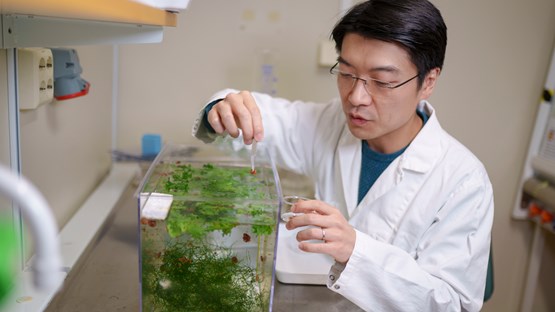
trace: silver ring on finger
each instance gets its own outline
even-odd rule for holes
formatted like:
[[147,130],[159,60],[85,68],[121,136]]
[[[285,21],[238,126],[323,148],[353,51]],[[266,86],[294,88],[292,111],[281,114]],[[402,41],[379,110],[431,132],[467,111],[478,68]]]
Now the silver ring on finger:
[[322,232],[322,236],[321,240],[325,242],[326,234],[325,229],[323,228],[321,228]]

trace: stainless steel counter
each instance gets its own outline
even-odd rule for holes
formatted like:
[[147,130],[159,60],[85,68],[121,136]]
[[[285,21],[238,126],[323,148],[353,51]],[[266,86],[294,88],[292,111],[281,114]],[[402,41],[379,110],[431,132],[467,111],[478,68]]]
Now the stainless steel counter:
[[[86,257],[82,257],[77,268],[70,273],[61,292],[55,297],[46,312],[81,312],[139,311],[138,224],[136,199],[132,196],[137,185],[131,185],[122,198],[113,213],[96,239],[89,247]],[[340,312],[362,311],[349,301],[323,286],[295,285],[286,285],[276,281],[275,288],[273,311],[280,312],[311,312],[342,311]]]

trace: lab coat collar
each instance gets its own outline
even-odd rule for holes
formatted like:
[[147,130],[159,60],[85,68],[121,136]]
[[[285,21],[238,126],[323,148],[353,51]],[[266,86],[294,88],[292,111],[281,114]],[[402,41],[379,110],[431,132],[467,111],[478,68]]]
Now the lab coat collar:
[[[415,172],[424,173],[432,169],[437,160],[440,156],[442,147],[441,136],[442,130],[433,108],[427,101],[421,101],[417,108],[429,116],[426,123],[402,155],[389,166],[397,166],[394,170],[394,174],[384,175],[379,178],[371,191],[373,199],[379,197],[401,181],[405,170],[409,170]],[[349,215],[352,216],[357,206],[358,190],[359,179],[361,167],[361,148],[360,139],[354,137],[346,124],[338,146],[338,156],[344,195]],[[387,168],[386,171],[390,173],[392,168]],[[368,201],[365,197],[362,202]]]
[[361,159],[362,155],[361,148],[360,139],[353,136],[346,123],[343,129],[343,134],[340,139],[337,150],[339,171],[341,175],[344,196],[347,207],[347,212],[351,217],[357,205],[358,188],[361,166]]
[[441,153],[442,148],[441,133],[443,132],[433,108],[427,101],[421,101],[417,108],[429,116],[426,123],[404,152],[400,157],[399,168],[416,172],[424,173],[431,169],[436,162]]

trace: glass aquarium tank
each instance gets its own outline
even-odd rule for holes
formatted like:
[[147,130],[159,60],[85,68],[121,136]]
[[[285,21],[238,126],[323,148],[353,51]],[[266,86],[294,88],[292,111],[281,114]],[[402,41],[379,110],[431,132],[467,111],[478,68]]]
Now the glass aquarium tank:
[[211,145],[189,146],[166,144],[149,168],[138,190],[140,226],[140,247],[141,305],[143,311],[271,311],[274,287],[277,232],[282,199],[278,173],[272,159],[259,149],[255,158],[255,170],[251,170],[250,152],[243,150],[242,154],[223,150]]

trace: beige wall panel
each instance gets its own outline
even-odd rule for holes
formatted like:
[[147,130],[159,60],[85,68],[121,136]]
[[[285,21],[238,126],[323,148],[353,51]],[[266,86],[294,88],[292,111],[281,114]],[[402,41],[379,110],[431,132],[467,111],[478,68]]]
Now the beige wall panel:
[[110,165],[111,127],[112,55],[112,46],[97,46],[93,47],[76,47],[83,70],[82,77],[92,84],[88,95],[70,100],[57,101],[39,106],[36,110],[22,111],[20,119],[22,172],[43,194],[53,209],[57,221],[60,227],[64,225],[91,193],[108,171]]

